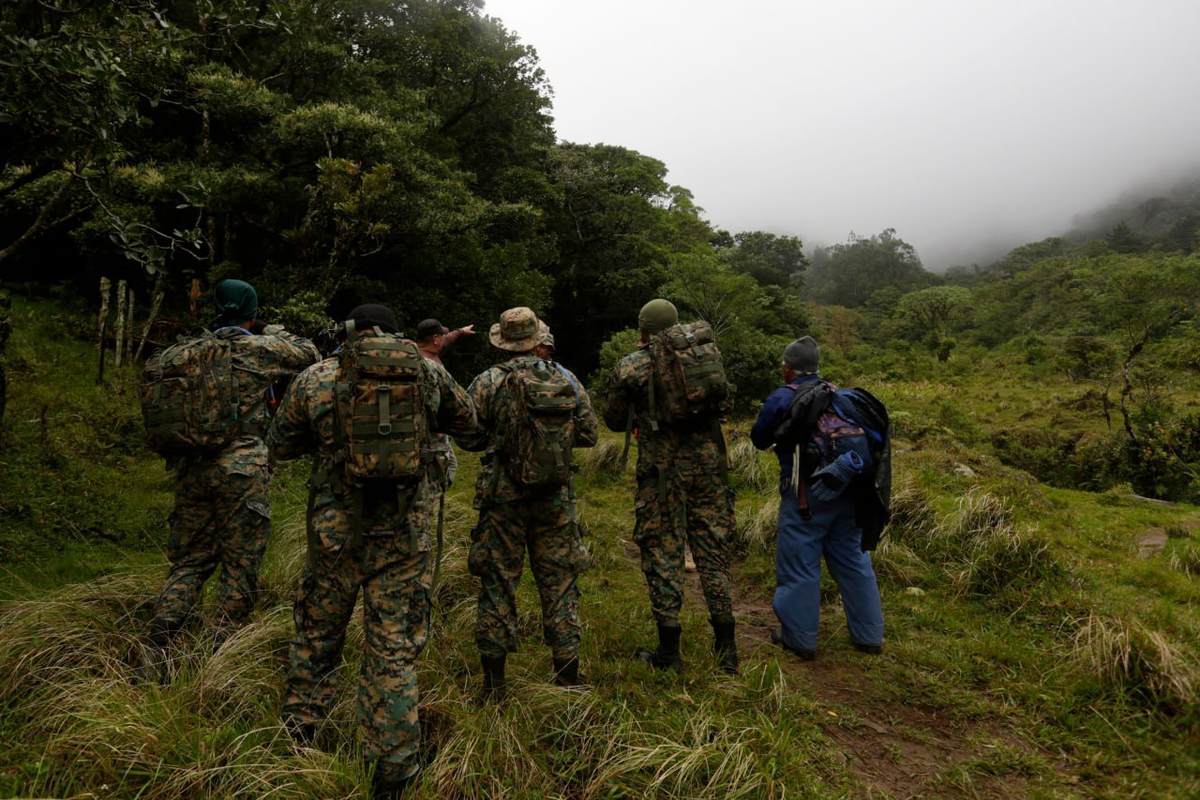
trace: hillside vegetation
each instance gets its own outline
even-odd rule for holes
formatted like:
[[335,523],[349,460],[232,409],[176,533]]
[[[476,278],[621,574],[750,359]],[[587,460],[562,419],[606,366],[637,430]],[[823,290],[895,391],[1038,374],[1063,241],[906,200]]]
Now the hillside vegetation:
[[[549,655],[539,643],[536,596],[529,580],[521,587],[523,650],[514,658],[515,690],[503,706],[476,705],[480,679],[472,635],[474,582],[464,571],[475,455],[461,454],[463,471],[447,501],[446,546],[431,643],[419,667],[429,760],[417,797],[757,797],[933,794],[947,796],[1194,796],[1200,789],[1197,664],[1200,659],[1200,515],[1193,506],[1146,502],[1121,484],[1099,494],[1054,487],[1003,461],[990,441],[1004,429],[1077,430],[1080,437],[1105,437],[1102,413],[1084,398],[1091,390],[1048,368],[1003,356],[913,360],[905,377],[851,363],[830,352],[830,377],[877,388],[897,419],[896,515],[876,556],[888,628],[885,654],[874,659],[852,651],[832,584],[825,593],[819,660],[801,663],[770,645],[775,464],[748,446],[745,419],[727,425],[739,501],[736,610],[744,667],[736,679],[718,675],[708,653],[710,635],[696,585],[685,608],[685,671],[679,677],[657,674],[629,656],[654,636],[631,530],[630,474],[613,474],[621,438],[608,434],[594,451],[580,452],[579,511],[595,561],[583,580],[583,669],[595,691],[582,697],[549,684]],[[9,796],[181,797],[208,796],[353,797],[366,790],[352,722],[356,668],[345,669],[335,712],[311,749],[295,749],[277,723],[293,595],[303,561],[304,464],[281,465],[273,490],[275,529],[264,574],[265,598],[248,628],[214,648],[210,619],[197,620],[165,687],[131,679],[165,563],[159,552],[169,500],[165,471],[140,447],[132,368],[111,372],[102,387],[80,366],[96,360],[77,317],[53,303],[18,299],[10,362],[15,381],[3,451],[4,604],[0,609],[0,793]],[[355,665],[362,631],[354,621],[346,658]]]
[[[389,304],[408,333],[427,316],[485,331],[507,307],[528,305],[554,329],[558,354],[603,400],[604,376],[633,345],[638,308],[654,296],[714,325],[736,396],[727,429],[739,506],[736,608],[744,668],[735,679],[715,673],[697,586],[685,611],[685,672],[660,676],[629,657],[655,635],[632,534],[631,473],[618,475],[619,435],[580,455],[579,512],[595,562],[583,580],[583,673],[596,689],[586,696],[552,688],[531,585],[521,587],[523,650],[515,658],[510,702],[477,706],[478,662],[470,633],[475,585],[464,569],[475,456],[467,454],[446,506],[446,545],[431,644],[420,665],[427,765],[416,796],[454,798],[776,797],[861,795],[1194,797],[1200,795],[1200,384],[1200,198],[1193,179],[1105,207],[1065,235],[1019,246],[994,264],[960,265],[934,275],[895,228],[806,252],[799,236],[721,229],[660,159],[620,146],[559,141],[538,54],[475,0],[11,0],[0,9],[0,622],[0,795],[154,798],[222,796],[355,797],[366,791],[352,720],[354,669],[344,670],[337,709],[311,748],[296,749],[277,724],[292,599],[303,558],[304,464],[281,465],[273,485],[274,523],[261,603],[250,626],[218,645],[203,614],[185,639],[165,687],[132,680],[165,564],[162,552],[171,497],[162,461],[142,446],[137,364],[102,361],[113,347],[115,312],[97,326],[98,286],[124,287],[131,329],[152,348],[209,319],[207,297],[217,280],[240,277],[258,288],[261,317],[330,346],[332,325],[360,302]],[[882,657],[851,650],[832,583],[825,586],[820,658],[803,664],[771,646],[776,464],[745,436],[759,403],[777,383],[782,347],[804,333],[819,339],[825,378],[868,388],[890,406],[895,430],[895,517],[876,554],[888,633]],[[497,359],[484,335],[463,338],[445,359],[461,383]],[[354,664],[363,638],[355,621],[346,656]]]

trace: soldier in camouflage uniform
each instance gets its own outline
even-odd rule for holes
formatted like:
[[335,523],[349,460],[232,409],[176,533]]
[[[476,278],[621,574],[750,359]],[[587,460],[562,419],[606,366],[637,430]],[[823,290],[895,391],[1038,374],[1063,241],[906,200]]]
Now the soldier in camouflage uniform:
[[270,532],[269,482],[271,469],[262,437],[269,423],[266,402],[272,382],[293,375],[319,359],[320,353],[312,342],[256,320],[258,301],[254,288],[239,280],[224,280],[213,289],[218,318],[215,334],[232,342],[233,367],[239,384],[241,436],[215,454],[200,454],[173,459],[167,463],[176,470],[174,481],[175,506],[171,515],[167,554],[171,568],[156,602],[150,637],[151,651],[140,672],[157,668],[172,640],[189,617],[200,596],[204,583],[220,565],[222,569],[216,602],[223,635],[246,620],[255,604],[259,568]]
[[710,428],[679,429],[660,424],[656,432],[649,416],[649,385],[652,369],[648,347],[651,337],[678,322],[677,309],[666,300],[657,299],[646,304],[639,313],[640,348],[622,359],[610,375],[603,417],[610,430],[627,431],[631,415],[638,442],[634,538],[640,549],[642,569],[647,579],[652,610],[660,640],[656,651],[640,651],[637,656],[658,668],[681,669],[679,613],[682,605],[685,547],[691,546],[714,632],[714,650],[724,671],[737,672],[737,654],[730,586],[731,543],[734,530],[733,494],[723,478],[724,447]]
[[[505,691],[505,657],[518,649],[516,595],[527,552],[541,601],[544,642],[552,649],[555,682],[563,686],[578,686],[580,631],[578,578],[591,560],[573,517],[574,498],[570,488],[530,489],[514,481],[496,451],[503,445],[497,433],[507,429],[508,402],[505,364],[499,364],[475,377],[468,390],[478,413],[480,428],[478,435],[454,438],[466,451],[486,451],[477,483],[474,505],[481,512],[469,550],[468,569],[481,580],[475,636],[484,673],[484,698],[501,698]],[[507,310],[490,330],[490,343],[510,354],[508,364],[529,357],[549,330],[530,308],[520,307]],[[598,439],[598,422],[585,389],[569,369],[555,364],[574,385],[577,401],[574,413],[575,447],[592,447]]]
[[[431,581],[430,525],[436,509],[440,476],[428,473],[413,483],[392,481],[357,486],[347,478],[334,456],[343,445],[334,408],[340,360],[332,357],[309,368],[293,381],[266,439],[273,455],[282,460],[313,454],[312,492],[309,505],[307,561],[294,609],[295,635],[290,651],[282,721],[297,740],[309,742],[333,703],[347,626],[361,586],[364,606],[364,639],[357,708],[365,758],[375,763],[375,796],[398,794],[418,776],[420,736],[416,660],[428,640]],[[424,414],[431,432],[466,436],[476,431],[475,411],[463,388],[438,364],[422,358]],[[359,331],[378,326],[385,334],[398,331],[394,314],[384,306],[364,304],[349,314]]]

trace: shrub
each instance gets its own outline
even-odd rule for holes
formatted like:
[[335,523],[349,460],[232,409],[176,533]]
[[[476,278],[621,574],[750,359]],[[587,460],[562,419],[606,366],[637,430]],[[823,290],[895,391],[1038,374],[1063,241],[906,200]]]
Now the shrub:
[[1137,428],[1138,441],[1126,440],[1124,469],[1130,482],[1137,493],[1158,499],[1195,502],[1200,499],[1200,487],[1197,483],[1197,476],[1200,469],[1200,415],[1192,414],[1164,423],[1155,422]]

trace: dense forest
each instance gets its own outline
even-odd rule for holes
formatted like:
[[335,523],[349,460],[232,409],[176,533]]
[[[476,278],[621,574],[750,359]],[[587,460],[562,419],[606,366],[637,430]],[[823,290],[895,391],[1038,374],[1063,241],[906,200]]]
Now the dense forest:
[[[805,254],[800,238],[759,231],[731,233],[709,223],[689,190],[667,182],[667,164],[621,146],[556,141],[550,88],[533,48],[509,32],[478,0],[189,1],[42,2],[9,3],[0,17],[0,157],[0,279],[9,284],[59,285],[94,304],[98,279],[128,280],[143,315],[163,296],[159,315],[183,324],[207,321],[200,296],[221,277],[242,277],[257,286],[269,318],[314,337],[355,304],[375,300],[392,306],[405,326],[432,315],[453,324],[490,324],[506,306],[531,305],[553,327],[560,357],[584,375],[598,375],[628,343],[637,308],[651,296],[662,295],[717,327],[743,414],[771,389],[782,343],[811,331],[845,357],[932,352],[943,362],[954,348],[1014,345],[1030,359],[1048,358],[1078,379],[1096,382],[1106,419],[1136,444],[1140,425],[1165,422],[1149,352],[1191,322],[1200,220],[1200,190],[1192,179],[1153,196],[1139,196],[1077,221],[1072,234],[1018,248],[995,264],[954,267],[941,276],[924,269],[917,251],[892,228]],[[453,355],[449,366],[464,380],[486,365],[491,355],[479,345]],[[1181,342],[1169,354],[1174,364],[1191,357]]]
[[[0,763],[0,793],[125,796],[354,796],[364,779],[344,750],[295,755],[273,731],[281,643],[288,642],[288,606],[303,555],[303,470],[282,467],[273,488],[280,523],[260,621],[220,653],[198,633],[184,676],[169,693],[128,685],[125,668],[158,582],[169,493],[160,462],[144,448],[136,400],[137,362],[96,377],[96,317],[101,279],[126,282],[135,297],[135,333],[155,344],[209,319],[209,290],[221,278],[243,278],[257,287],[265,318],[326,344],[329,328],[359,302],[387,303],[409,333],[424,317],[485,329],[509,306],[530,305],[554,330],[559,358],[587,381],[600,405],[608,369],[633,346],[638,308],[657,295],[715,327],[737,401],[727,425],[738,506],[738,594],[751,654],[739,683],[688,673],[685,690],[629,668],[624,654],[643,633],[644,587],[625,545],[632,516],[615,434],[582,458],[580,512],[597,560],[587,584],[586,668],[599,688],[585,703],[547,693],[522,675],[522,710],[488,713],[470,706],[469,597],[461,540],[470,526],[471,458],[447,504],[446,570],[421,707],[439,749],[423,797],[660,796],[923,795],[1196,796],[1198,644],[1195,579],[1200,568],[1200,330],[1200,179],[1183,172],[1172,185],[1131,194],[1080,217],[1060,236],[1021,245],[994,262],[926,270],[916,247],[891,228],[814,249],[792,234],[722,230],[658,158],[615,144],[562,142],[555,134],[551,87],[535,52],[476,0],[11,0],[0,8],[0,560],[0,732],[12,745]],[[865,668],[847,651],[804,673],[768,653],[776,465],[747,444],[748,420],[778,381],[782,346],[803,333],[820,340],[824,376],[877,391],[893,412],[897,513],[876,558],[888,616],[888,656]],[[464,383],[496,359],[482,336],[459,341],[445,363]],[[350,703],[339,716],[329,742],[347,741]],[[862,765],[841,759],[864,736]],[[835,688],[847,705],[821,705]]]

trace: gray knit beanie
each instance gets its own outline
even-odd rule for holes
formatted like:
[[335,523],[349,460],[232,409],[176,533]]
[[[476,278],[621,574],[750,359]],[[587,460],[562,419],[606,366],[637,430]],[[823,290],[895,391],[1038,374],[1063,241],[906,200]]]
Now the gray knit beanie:
[[804,336],[790,343],[784,350],[782,359],[784,363],[800,374],[814,374],[818,372],[820,356],[818,343],[811,336]]

